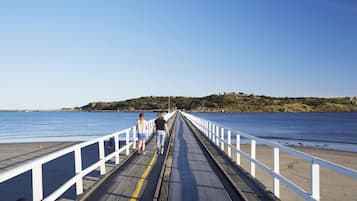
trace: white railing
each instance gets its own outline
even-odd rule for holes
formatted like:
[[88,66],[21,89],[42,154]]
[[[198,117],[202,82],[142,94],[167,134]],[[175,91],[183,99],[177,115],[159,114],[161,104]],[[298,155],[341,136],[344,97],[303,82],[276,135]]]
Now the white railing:
[[[32,191],[33,201],[53,201],[57,199],[68,190],[71,186],[76,185],[76,194],[79,195],[83,193],[83,178],[91,172],[100,167],[100,174],[102,175],[106,174],[106,170],[105,163],[115,157],[115,165],[119,164],[120,160],[119,156],[124,150],[126,155],[130,155],[130,145],[135,149],[137,140],[136,133],[136,126],[124,130],[92,140],[77,144],[52,153],[29,162],[10,170],[0,173],[0,183],[4,182],[21,174],[31,170],[32,172]],[[70,153],[74,153],[75,171],[75,175],[67,181],[61,186],[44,199],[43,197],[43,185],[42,181],[43,177],[42,170],[42,166],[46,163]],[[99,161],[98,161],[85,169],[82,169],[82,156],[81,152],[82,148],[86,147],[97,143],[99,147]],[[109,140],[114,138],[114,152],[106,156],[105,157],[104,141]],[[125,135],[126,145],[119,149],[119,135]],[[151,136],[154,124],[154,119],[148,121],[148,125],[150,134]],[[167,120],[171,118],[175,112],[165,115],[165,119]],[[131,131],[133,138],[129,137]]]
[[[280,195],[280,181],[295,192],[305,200],[320,200],[320,166],[324,167],[336,172],[350,177],[357,180],[357,171],[319,158],[299,151],[280,144],[278,143],[256,137],[248,134],[223,127],[213,122],[187,113],[181,112],[184,116],[198,128],[202,133],[222,150],[227,146],[227,155],[233,159],[231,153],[232,148],[236,153],[236,159],[237,165],[240,165],[240,157],[242,156],[250,161],[250,173],[253,178],[255,178],[255,167],[256,165],[264,171],[272,176],[273,180],[273,192],[279,199]],[[310,162],[310,191],[306,192],[303,188],[294,183],[279,173],[279,154],[280,150]],[[273,148],[273,167],[271,168],[267,166],[263,163],[256,159],[256,144],[257,142],[261,144],[267,145]],[[241,136],[249,140],[250,140],[251,149],[251,153],[249,154],[240,150],[241,140]],[[236,135],[236,146],[231,145],[231,137],[233,131]],[[224,129],[227,129],[227,140],[225,140]],[[219,132],[219,128],[221,128],[221,132]]]

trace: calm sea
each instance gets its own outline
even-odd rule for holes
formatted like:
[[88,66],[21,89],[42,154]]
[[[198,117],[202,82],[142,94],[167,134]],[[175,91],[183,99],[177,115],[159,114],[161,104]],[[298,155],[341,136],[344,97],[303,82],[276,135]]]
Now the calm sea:
[[[79,141],[88,140],[115,132],[132,126],[136,123],[139,113],[94,112],[0,112],[0,143],[25,142],[54,141]],[[154,118],[156,114],[154,113],[145,113],[145,118],[148,120]]]
[[[193,113],[193,114],[216,122],[227,127],[241,131],[260,137],[273,140],[283,144],[291,144],[301,146],[315,146],[342,150],[357,151],[357,113]],[[122,113],[72,112],[0,112],[0,143],[23,142],[54,141],[81,141],[91,139],[108,134],[133,126],[137,119],[139,113]],[[147,120],[155,117],[156,113],[144,113]]]
[[288,145],[307,146],[352,151],[357,152],[357,113],[194,113],[194,115],[216,122],[226,127],[240,131],[263,138],[273,140],[282,144]]

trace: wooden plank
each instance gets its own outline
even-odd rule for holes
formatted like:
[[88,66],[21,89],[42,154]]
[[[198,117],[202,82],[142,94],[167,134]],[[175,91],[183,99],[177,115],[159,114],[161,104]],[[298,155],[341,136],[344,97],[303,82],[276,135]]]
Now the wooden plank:
[[231,200],[219,179],[210,166],[201,149],[190,130],[181,118],[178,118],[175,143],[170,181],[169,196],[169,200]]

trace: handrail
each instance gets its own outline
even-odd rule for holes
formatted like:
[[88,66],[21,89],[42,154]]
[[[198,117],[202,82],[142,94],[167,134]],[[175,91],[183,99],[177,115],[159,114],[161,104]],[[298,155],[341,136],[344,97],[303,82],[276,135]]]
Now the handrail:
[[[237,164],[240,165],[240,156],[242,156],[250,161],[250,175],[255,178],[255,165],[259,166],[260,168],[273,177],[273,192],[275,196],[280,197],[280,186],[279,182],[281,181],[288,187],[294,191],[300,196],[306,200],[320,200],[320,166],[327,168],[331,170],[350,177],[357,180],[357,171],[337,164],[305,153],[271,141],[247,134],[238,130],[227,128],[216,123],[203,118],[200,118],[188,113],[180,112],[189,120],[210,140],[218,147],[224,150],[225,144],[228,148],[228,155],[231,159],[231,148],[236,152]],[[310,161],[310,191],[308,192],[279,173],[279,154],[280,150],[305,160]],[[263,163],[256,159],[255,155],[256,149],[256,142],[273,147],[273,168],[268,167]],[[243,137],[251,141],[251,153],[248,154],[240,150],[240,138]],[[237,142],[235,148],[231,143],[231,133],[236,132],[236,138]],[[227,130],[227,140],[223,139],[225,134],[224,130]]]
[[[32,193],[33,201],[53,201],[57,199],[73,185],[76,184],[76,194],[79,195],[83,193],[83,177],[84,177],[91,172],[100,167],[100,174],[102,175],[106,174],[105,166],[105,162],[115,157],[115,164],[119,165],[119,154],[125,151],[126,155],[129,155],[131,145],[135,150],[137,138],[135,126],[91,140],[77,144],[35,159],[15,168],[0,173],[0,184],[10,179],[28,171],[32,170]],[[45,198],[43,198],[43,185],[42,181],[43,177],[42,170],[42,166],[46,163],[72,152],[74,153],[75,169],[75,175],[67,180],[66,182]],[[93,144],[99,144],[99,160],[85,169],[82,169],[82,160],[81,149]],[[103,141],[114,138],[114,152],[106,156],[105,157],[104,142]],[[154,119],[148,120],[148,130],[150,133],[146,134],[151,136],[154,124]],[[119,135],[125,135],[126,144],[119,149]],[[166,120],[170,119],[175,113],[175,111],[165,115]],[[132,139],[128,136],[132,133]]]

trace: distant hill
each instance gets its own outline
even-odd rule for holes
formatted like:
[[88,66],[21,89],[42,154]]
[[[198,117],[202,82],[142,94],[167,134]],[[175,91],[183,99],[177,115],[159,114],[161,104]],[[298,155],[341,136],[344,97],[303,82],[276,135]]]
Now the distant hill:
[[[355,97],[324,98],[310,97],[298,97],[294,98],[286,97],[272,97],[241,93],[225,93],[223,94],[215,94],[203,97],[191,97],[171,96],[171,109],[180,109],[188,111],[211,112],[357,112],[357,98]],[[163,109],[167,109],[168,105],[168,97],[150,96],[148,97],[142,97],[123,101],[107,102],[93,102],[79,108],[82,110],[89,111],[150,111]]]

